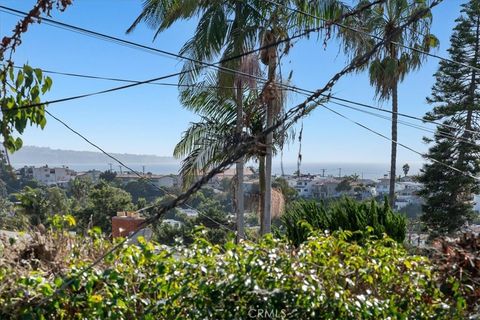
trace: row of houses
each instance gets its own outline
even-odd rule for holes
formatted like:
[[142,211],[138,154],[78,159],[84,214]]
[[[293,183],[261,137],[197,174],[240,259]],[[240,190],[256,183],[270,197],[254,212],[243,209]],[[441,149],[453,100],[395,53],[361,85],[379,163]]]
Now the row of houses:
[[[43,185],[50,186],[57,186],[66,188],[73,179],[80,177],[89,177],[94,182],[98,182],[103,171],[96,170],[92,170],[84,172],[77,172],[66,166],[58,167],[50,167],[46,165],[41,167],[27,166],[17,170],[17,176],[22,179],[35,180]],[[180,182],[178,176],[174,175],[160,175],[149,173],[142,174],[142,178],[148,179],[152,183],[159,187],[164,187],[169,188],[178,186]],[[140,178],[136,173],[126,171],[128,172],[117,173],[115,179],[123,184],[128,184],[129,182],[138,181]]]
[[[288,176],[284,177],[289,185],[296,190],[299,196],[303,198],[311,198],[322,199],[337,198],[343,196],[349,196],[362,200],[384,196],[388,194],[389,190],[389,179],[385,177],[378,180],[364,179],[353,179],[348,182],[348,188],[342,188],[341,183],[347,178],[341,178],[330,176],[327,177],[307,174],[300,176]],[[420,204],[422,200],[417,194],[422,187],[422,184],[413,181],[407,177],[397,181],[395,185],[396,195],[395,209],[399,210],[410,204]]]

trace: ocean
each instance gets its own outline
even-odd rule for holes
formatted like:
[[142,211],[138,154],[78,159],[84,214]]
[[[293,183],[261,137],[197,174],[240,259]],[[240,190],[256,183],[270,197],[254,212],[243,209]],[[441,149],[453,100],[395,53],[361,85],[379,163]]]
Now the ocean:
[[[361,178],[370,179],[376,179],[381,178],[388,174],[389,170],[389,164],[385,163],[302,163],[300,170],[302,174],[325,174],[325,176],[342,176],[356,174]],[[144,171],[162,175],[171,174],[177,174],[180,168],[180,163],[149,164],[127,163],[125,164],[135,170],[140,172]],[[73,164],[49,164],[50,167],[61,166],[65,165],[76,171],[86,171],[95,169],[103,171],[111,169],[109,163],[87,164]],[[284,174],[293,174],[297,169],[297,164],[293,163],[284,163]],[[410,168],[409,175],[413,175],[419,173],[422,163],[409,163]],[[281,174],[281,167],[280,163],[273,163],[273,172],[276,176]],[[403,163],[397,165],[397,175],[403,175],[402,167]],[[120,165],[111,165],[114,171],[120,172]],[[19,168],[29,164],[14,164],[14,168]],[[253,162],[245,166],[252,166],[256,168],[257,164]],[[128,171],[128,169],[122,167],[121,171]]]

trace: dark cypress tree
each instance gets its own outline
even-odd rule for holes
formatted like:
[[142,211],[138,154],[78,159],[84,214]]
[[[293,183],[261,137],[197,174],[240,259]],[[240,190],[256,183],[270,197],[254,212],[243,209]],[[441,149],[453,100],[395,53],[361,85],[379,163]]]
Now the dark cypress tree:
[[[476,178],[480,172],[480,147],[476,144],[480,137],[479,126],[480,104],[478,87],[480,76],[477,71],[466,66],[480,67],[479,58],[480,24],[480,0],[471,0],[462,6],[462,12],[450,40],[451,44],[449,51],[450,59],[461,63],[465,66],[447,61],[441,61],[439,69],[435,75],[436,81],[433,87],[431,96],[426,100],[434,106],[432,111],[426,114],[425,120],[434,120],[443,123],[437,127],[433,139],[425,139],[428,143],[433,143],[426,156],[428,163],[423,167],[420,182],[424,183],[424,187],[421,193],[425,200],[422,219],[433,233],[441,234],[454,232],[474,217],[473,204],[473,195],[479,192],[479,184]],[[443,164],[450,166],[458,170],[449,168]]]

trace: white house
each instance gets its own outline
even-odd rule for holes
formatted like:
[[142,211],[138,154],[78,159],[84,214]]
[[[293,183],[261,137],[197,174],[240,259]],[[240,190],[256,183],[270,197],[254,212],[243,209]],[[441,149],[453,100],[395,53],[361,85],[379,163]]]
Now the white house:
[[293,187],[297,192],[300,197],[303,197],[308,198],[313,196],[313,189],[314,181],[313,177],[309,176],[305,176],[307,177],[300,177],[296,179],[296,183]]
[[[376,190],[379,195],[381,195],[388,194],[390,189],[390,179],[385,177],[386,178],[379,179],[379,181],[376,186]],[[405,187],[404,183],[400,182],[396,182],[395,185],[395,192],[398,192],[404,189]]]
[[396,210],[400,210],[410,204],[420,204],[423,202],[422,198],[418,196],[418,192],[422,189],[423,185],[421,183],[415,182],[406,181],[404,182],[398,182],[399,187],[396,191],[395,205],[394,206]]
[[182,208],[177,208],[177,209],[181,214],[185,214],[187,217],[194,218],[198,216],[198,211],[194,209]]
[[55,167],[51,168],[47,165],[42,167],[37,168],[32,166],[30,167],[25,167],[19,171],[21,175],[26,178],[33,179],[44,185],[51,186],[57,186],[66,187],[70,181],[76,177],[76,171],[72,170],[67,167]]

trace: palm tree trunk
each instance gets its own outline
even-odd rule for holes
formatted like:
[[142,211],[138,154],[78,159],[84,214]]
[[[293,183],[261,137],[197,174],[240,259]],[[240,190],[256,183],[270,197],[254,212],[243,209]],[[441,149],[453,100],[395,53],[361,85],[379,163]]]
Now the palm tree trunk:
[[[272,162],[273,154],[272,150],[273,138],[273,132],[270,132],[266,137],[266,145],[265,168],[265,187],[264,204],[263,231],[262,235],[266,234],[271,232],[271,208],[272,182]],[[275,80],[276,71],[277,63],[277,59],[276,54],[272,54],[269,59],[268,70],[268,77],[269,85],[273,87]],[[269,99],[267,104],[266,121],[266,127],[269,128],[273,125],[274,117],[274,105],[276,97],[272,98],[274,99]]]
[[[244,156],[238,160],[236,164],[237,182],[236,194],[237,202],[236,214],[237,234],[237,242],[245,238],[244,227]],[[241,81],[237,88],[237,94],[236,100],[237,108],[236,131],[237,136],[240,138],[243,130],[243,93],[241,85]]]
[[[265,185],[264,204],[263,202],[264,207],[263,227],[263,231],[262,235],[266,234],[271,232],[271,195],[272,189],[271,185],[272,165],[272,152],[273,134],[269,133],[266,138],[266,145],[265,168]],[[273,116],[271,110],[272,109],[269,105],[267,113],[267,129],[273,125]]]
[[398,137],[397,123],[398,121],[398,86],[396,81],[392,89],[392,116],[391,131],[392,137],[391,150],[390,173],[389,198],[389,203],[391,208],[395,207],[394,206],[395,200],[395,193],[396,171],[397,145]]
[[264,213],[264,209],[265,189],[266,189],[265,184],[265,156],[261,155],[260,157],[259,155],[259,190],[260,202],[259,206],[260,226],[260,234],[264,234],[264,217],[265,217]]

